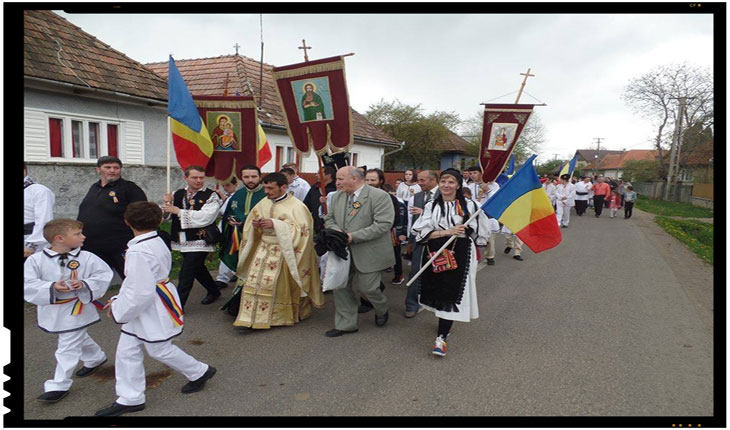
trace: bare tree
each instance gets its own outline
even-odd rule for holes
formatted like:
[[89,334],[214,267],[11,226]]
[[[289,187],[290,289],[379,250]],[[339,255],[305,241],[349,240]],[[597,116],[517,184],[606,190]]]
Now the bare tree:
[[665,171],[663,150],[671,143],[673,127],[677,119],[679,107],[677,97],[688,97],[685,113],[684,126],[686,130],[700,123],[706,126],[713,126],[714,96],[713,79],[709,68],[692,66],[685,63],[656,67],[645,74],[631,80],[625,88],[622,97],[625,103],[631,107],[633,111],[652,121],[656,128],[656,135],[654,143],[657,150],[657,166],[663,176]]
[[[541,145],[545,142],[545,127],[540,118],[538,112],[533,112],[525,125],[514,149],[515,159],[516,164],[519,165],[533,154],[539,154]],[[484,115],[484,111],[480,110],[473,116],[464,121],[462,137],[469,142],[467,149],[467,155],[478,157],[482,138]]]

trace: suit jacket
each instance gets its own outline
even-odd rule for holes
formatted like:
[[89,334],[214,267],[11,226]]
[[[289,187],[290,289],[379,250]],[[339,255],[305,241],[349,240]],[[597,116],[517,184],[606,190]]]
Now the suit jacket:
[[359,272],[368,273],[383,270],[396,264],[390,232],[395,214],[390,195],[384,191],[365,184],[356,201],[360,203],[360,207],[356,209],[348,205],[348,194],[343,191],[337,191],[332,197],[332,203],[329,212],[325,217],[325,227],[350,233],[353,239],[349,249],[356,268]]

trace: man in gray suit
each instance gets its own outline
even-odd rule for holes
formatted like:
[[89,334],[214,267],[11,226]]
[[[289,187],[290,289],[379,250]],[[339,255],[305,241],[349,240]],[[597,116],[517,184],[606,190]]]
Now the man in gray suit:
[[338,169],[336,176],[338,192],[333,195],[329,212],[325,217],[325,227],[347,233],[350,253],[350,271],[347,287],[334,290],[335,308],[335,328],[325,333],[329,337],[335,337],[358,331],[358,310],[360,293],[373,304],[375,311],[375,321],[377,326],[384,326],[388,320],[387,298],[379,289],[381,271],[396,264],[390,232],[395,214],[391,198],[385,191],[367,185],[364,181],[364,172],[356,167],[349,166]]
[[[411,261],[411,271],[408,279],[413,277],[421,268],[421,264],[424,246],[416,244],[415,237],[410,231],[412,226],[422,214],[426,203],[435,199],[439,192],[438,187],[438,174],[434,171],[425,170],[418,174],[418,183],[422,190],[410,198],[408,202],[408,211],[411,218],[409,219],[408,230],[409,235],[408,239],[413,249]],[[406,319],[415,317],[419,310],[420,305],[418,300],[418,296],[420,292],[420,280],[417,280],[408,287],[405,302],[406,309],[405,314]]]

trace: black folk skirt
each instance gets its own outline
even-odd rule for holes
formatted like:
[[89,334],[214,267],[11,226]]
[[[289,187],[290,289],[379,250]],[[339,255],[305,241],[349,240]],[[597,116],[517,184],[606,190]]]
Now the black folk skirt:
[[[434,274],[432,265],[424,271],[421,277],[420,303],[440,311],[451,312],[459,312],[457,305],[461,303],[468,279],[469,268],[472,250],[470,238],[458,238],[446,249],[453,249],[458,268]],[[431,252],[436,252],[450,237],[444,237],[428,240],[428,247]],[[430,257],[424,247],[421,264],[427,263]]]

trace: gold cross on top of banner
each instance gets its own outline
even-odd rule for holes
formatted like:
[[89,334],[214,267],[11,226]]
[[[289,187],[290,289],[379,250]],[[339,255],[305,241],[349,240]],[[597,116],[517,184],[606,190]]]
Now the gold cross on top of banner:
[[521,73],[519,74],[525,76],[525,77],[522,83],[516,99],[515,104],[517,104],[518,103],[522,93],[527,81],[528,77],[532,77],[536,76],[534,74],[530,74],[530,69],[529,67],[526,73]]
[[307,53],[307,49],[312,49],[311,46],[307,46],[306,43],[305,39],[302,39],[302,46],[300,47],[298,47],[298,49],[302,49],[304,50],[304,54],[305,62],[307,62],[309,61]]

